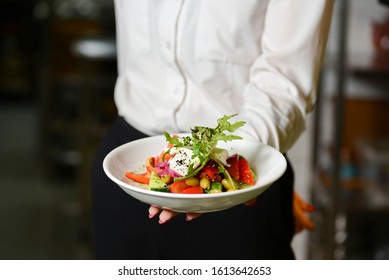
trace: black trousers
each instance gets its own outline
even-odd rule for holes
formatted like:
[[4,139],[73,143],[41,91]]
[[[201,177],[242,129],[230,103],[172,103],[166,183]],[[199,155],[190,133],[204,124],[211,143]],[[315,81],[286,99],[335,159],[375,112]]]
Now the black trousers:
[[113,149],[128,142],[147,136],[131,127],[124,119],[119,117],[113,124],[105,136],[97,153],[92,176],[92,187],[95,251],[97,259],[137,259],[141,260],[152,259],[264,259],[293,259],[294,255],[290,245],[294,232],[294,222],[292,212],[292,201],[294,174],[290,164],[282,177],[262,194],[258,197],[256,207],[241,205],[223,211],[204,214],[198,218],[189,222],[185,221],[185,215],[181,214],[164,224],[158,224],[158,218],[148,219],[148,212],[149,206],[134,199],[123,191],[104,174],[102,167],[102,162],[105,156]]

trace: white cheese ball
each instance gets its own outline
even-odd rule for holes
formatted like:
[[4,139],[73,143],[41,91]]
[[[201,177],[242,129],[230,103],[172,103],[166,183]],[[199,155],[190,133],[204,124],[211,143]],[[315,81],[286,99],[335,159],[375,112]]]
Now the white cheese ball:
[[188,173],[189,167],[192,163],[194,164],[193,168],[194,168],[198,167],[200,163],[198,159],[199,158],[192,159],[193,154],[192,150],[185,148],[177,148],[174,155],[169,161],[169,165],[170,169],[182,176],[186,176]]

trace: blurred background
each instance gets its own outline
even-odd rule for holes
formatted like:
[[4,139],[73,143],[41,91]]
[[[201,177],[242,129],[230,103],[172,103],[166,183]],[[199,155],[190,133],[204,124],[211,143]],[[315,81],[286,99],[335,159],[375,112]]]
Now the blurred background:
[[[116,54],[114,9],[112,0],[0,0],[0,243],[0,259],[93,259],[89,185],[89,172],[95,149],[108,124],[117,115],[113,102],[113,91],[116,75]],[[389,259],[389,16],[389,8],[382,0],[337,0],[321,79],[318,104],[308,120],[307,130],[289,153],[296,172],[296,189],[305,199],[314,203],[318,210],[311,216],[316,224],[314,231],[297,234],[292,243],[298,259]]]

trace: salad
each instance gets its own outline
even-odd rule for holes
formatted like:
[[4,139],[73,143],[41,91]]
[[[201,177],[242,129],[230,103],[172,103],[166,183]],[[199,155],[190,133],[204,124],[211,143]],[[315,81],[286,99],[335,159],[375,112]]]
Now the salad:
[[228,150],[216,147],[219,141],[230,141],[242,139],[240,136],[230,134],[246,123],[241,121],[232,124],[228,121],[236,115],[224,116],[217,120],[217,126],[213,128],[198,126],[193,127],[189,136],[181,137],[164,132],[167,143],[166,148],[162,150],[160,154],[146,159],[145,168],[145,173],[133,172],[126,172],[125,176],[130,179],[139,183],[148,185],[148,189],[152,191],[156,191],[187,194],[219,193],[229,191],[233,191],[252,186],[255,184],[256,176],[250,167],[246,158],[242,155],[235,153],[230,155]]

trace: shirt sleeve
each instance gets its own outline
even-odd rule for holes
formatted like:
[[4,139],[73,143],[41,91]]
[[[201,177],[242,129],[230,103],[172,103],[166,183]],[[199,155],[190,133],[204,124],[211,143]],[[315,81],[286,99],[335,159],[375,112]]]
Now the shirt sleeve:
[[317,84],[330,26],[334,0],[275,0],[270,1],[266,15],[264,31],[261,44],[262,52],[251,67],[250,74],[250,79],[244,90],[244,103],[243,108],[239,115],[239,119],[246,121],[246,125],[240,131],[241,136],[268,144],[283,152],[291,148],[305,128],[306,114],[313,110],[316,99]]

